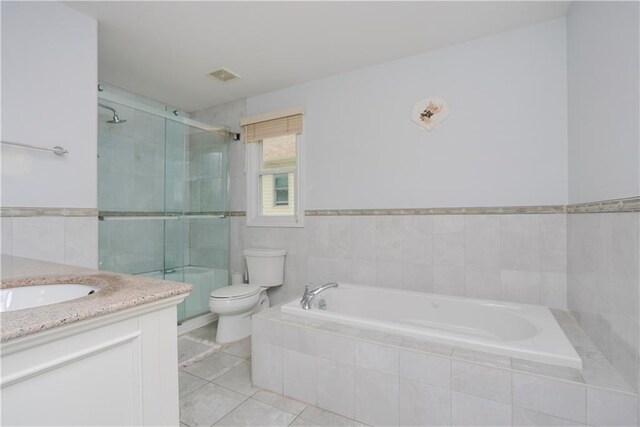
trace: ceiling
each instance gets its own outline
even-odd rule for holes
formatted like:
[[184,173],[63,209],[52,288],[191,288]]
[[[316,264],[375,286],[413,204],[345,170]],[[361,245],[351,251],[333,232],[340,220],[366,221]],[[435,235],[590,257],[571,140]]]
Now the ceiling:
[[[66,2],[68,6],[99,20],[99,79],[177,107],[189,112],[371,65],[408,56],[566,15],[570,2],[559,1],[531,2],[504,1],[500,2],[321,2],[220,2],[142,1],[124,2],[93,1],[89,2]],[[219,67],[226,67],[242,77],[238,80],[222,83],[206,75]]]

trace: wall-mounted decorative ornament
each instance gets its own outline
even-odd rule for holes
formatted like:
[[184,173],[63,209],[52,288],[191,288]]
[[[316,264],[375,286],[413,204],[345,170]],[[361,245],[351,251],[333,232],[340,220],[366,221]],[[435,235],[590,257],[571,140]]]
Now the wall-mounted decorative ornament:
[[437,97],[429,97],[418,102],[414,107],[410,119],[423,128],[430,131],[441,124],[449,115],[449,108],[447,103],[444,99]]

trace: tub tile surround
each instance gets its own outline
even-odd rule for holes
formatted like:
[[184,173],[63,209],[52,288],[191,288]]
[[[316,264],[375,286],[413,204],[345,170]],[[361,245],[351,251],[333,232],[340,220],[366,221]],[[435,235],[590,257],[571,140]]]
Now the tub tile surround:
[[562,310],[551,310],[583,360],[583,371],[521,360],[328,322],[314,321],[303,317],[281,313],[278,307],[253,316],[253,343],[252,368],[254,385],[294,398],[366,424],[385,425],[638,425],[638,396],[608,362],[570,314]]
[[[580,325],[613,365],[637,390],[640,379],[640,360],[638,354],[640,347],[640,297],[639,292],[640,274],[639,270],[640,248],[640,212],[607,212],[594,214],[578,213],[568,215],[568,290],[569,308],[574,314]],[[594,377],[602,377],[601,373],[594,369],[587,374]]]
[[231,217],[231,237],[239,242],[232,252],[232,269],[240,271],[244,268],[240,248],[249,247],[286,248],[285,283],[281,288],[270,290],[272,302],[278,304],[301,294],[304,283],[313,282],[340,281],[418,291],[546,305],[566,309],[566,215],[562,213],[548,214],[496,215],[399,215],[307,216],[304,229],[245,227],[245,217]]

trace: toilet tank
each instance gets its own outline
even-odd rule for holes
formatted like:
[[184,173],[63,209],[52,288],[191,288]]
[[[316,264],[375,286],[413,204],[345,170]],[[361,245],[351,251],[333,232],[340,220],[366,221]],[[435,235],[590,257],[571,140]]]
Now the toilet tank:
[[245,249],[244,254],[246,258],[249,278],[249,284],[264,287],[270,287],[283,285],[284,279],[284,263],[286,252],[284,249]]

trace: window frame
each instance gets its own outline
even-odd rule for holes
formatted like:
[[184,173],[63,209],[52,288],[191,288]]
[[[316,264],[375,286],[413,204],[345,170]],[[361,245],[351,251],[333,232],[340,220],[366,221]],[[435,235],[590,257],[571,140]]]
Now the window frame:
[[[304,182],[303,171],[303,150],[302,135],[294,135],[296,147],[296,166],[285,168],[262,169],[262,152],[263,142],[259,141],[246,143],[247,163],[247,198],[246,225],[254,227],[304,227],[304,204],[302,187]],[[262,194],[260,190],[260,176],[265,175],[278,174],[281,173],[294,173],[294,215],[270,216],[259,214],[262,201]]]

